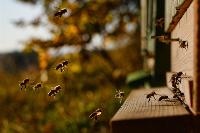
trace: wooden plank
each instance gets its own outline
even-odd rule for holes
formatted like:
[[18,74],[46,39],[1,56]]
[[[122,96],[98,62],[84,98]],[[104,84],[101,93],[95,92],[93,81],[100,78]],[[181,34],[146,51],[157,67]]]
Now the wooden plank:
[[180,48],[180,44],[177,42],[172,42],[171,45],[171,71],[173,72],[177,72],[181,71],[185,73],[189,76],[193,77],[194,63],[194,51],[193,53],[194,47],[194,3],[192,3],[185,14],[184,15],[181,19],[178,24],[172,32],[171,34],[171,38],[179,38],[185,41],[188,41],[188,50]]
[[[151,89],[141,89],[139,90],[133,90],[128,97],[124,103],[118,111],[111,120],[111,125],[112,133],[118,133],[123,132],[127,133],[136,132],[155,132],[153,133],[162,132],[168,132],[173,129],[173,132],[180,133],[188,132],[190,130],[189,123],[191,119],[191,115],[190,114],[178,101],[176,102],[159,101],[152,99],[149,103],[148,101],[145,94],[147,94],[153,90]],[[167,95],[171,98],[173,96],[171,92],[166,87],[164,88],[156,88],[154,89],[157,93]]]
[[194,33],[194,74],[195,72],[194,77],[194,92],[193,96],[194,95],[193,99],[194,103],[194,111],[198,114],[200,114],[200,38],[199,40],[200,32],[200,4],[199,0],[195,0],[194,3],[195,3],[194,6],[195,4],[194,11],[195,16],[194,19],[195,19],[194,22],[194,28],[195,26]]
[[181,5],[184,1],[185,0],[165,0],[165,31],[167,31],[167,27],[168,28],[170,23],[172,20],[172,19],[176,12],[176,7]]
[[170,23],[168,28],[166,32],[169,33],[171,33],[177,25],[180,20],[184,14],[187,10],[188,6],[189,7],[193,0],[185,0],[179,7],[175,7],[179,10],[176,10],[176,13],[173,17],[171,22]]

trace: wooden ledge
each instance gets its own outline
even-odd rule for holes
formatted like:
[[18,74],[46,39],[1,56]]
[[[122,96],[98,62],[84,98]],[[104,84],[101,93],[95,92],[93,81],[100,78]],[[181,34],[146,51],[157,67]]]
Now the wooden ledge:
[[[152,89],[141,89],[137,90],[133,90],[128,97],[124,103],[118,111],[110,121],[112,133],[128,133],[137,132],[141,133],[142,132],[154,133],[167,132],[172,132],[181,133],[188,132],[190,129],[189,123],[191,122],[192,115],[182,106],[180,102],[176,101],[177,102],[161,101],[154,100],[153,97],[149,103],[147,98],[145,94],[151,93]],[[153,89],[157,92],[155,93],[167,95],[170,97],[174,97],[170,90],[165,87],[162,88],[155,88]],[[156,99],[160,97],[156,96]]]

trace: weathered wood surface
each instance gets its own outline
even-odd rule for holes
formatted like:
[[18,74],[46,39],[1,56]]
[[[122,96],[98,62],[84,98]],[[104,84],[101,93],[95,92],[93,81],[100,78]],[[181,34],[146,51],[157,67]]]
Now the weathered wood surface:
[[[180,102],[176,101],[177,102],[161,101],[155,100],[152,98],[149,103],[147,98],[146,100],[146,94],[150,93],[153,89],[140,89],[138,90],[133,90],[128,97],[124,103],[118,111],[111,120],[111,123],[112,133],[118,133],[125,132],[123,133],[142,132],[148,132],[148,133],[152,132],[156,133],[157,132],[170,132],[170,131],[178,133],[182,133],[187,132],[190,130],[189,123],[191,119],[191,114],[182,106]],[[173,96],[169,89],[165,88],[155,88],[156,93],[160,94],[167,95],[171,98]],[[156,100],[160,97],[156,96]]]
[[180,18],[181,20],[183,16],[189,7],[193,0],[167,0],[166,3],[166,19],[167,17],[165,25],[167,30],[166,31],[167,33],[171,33],[177,25],[180,20]]
[[194,69],[194,27],[194,4],[192,1],[192,3],[188,9],[187,8],[187,12],[186,12],[178,23],[174,30],[172,31],[171,38],[179,38],[185,41],[188,41],[188,48],[187,50],[179,47],[181,45],[177,42],[172,42],[171,45],[171,71],[173,72],[177,72],[182,71],[188,75],[193,77]]
[[194,28],[195,26],[194,31],[194,74],[195,72],[194,79],[194,89],[193,100],[194,112],[195,110],[196,114],[199,114],[200,116],[200,1],[198,0],[194,0]]

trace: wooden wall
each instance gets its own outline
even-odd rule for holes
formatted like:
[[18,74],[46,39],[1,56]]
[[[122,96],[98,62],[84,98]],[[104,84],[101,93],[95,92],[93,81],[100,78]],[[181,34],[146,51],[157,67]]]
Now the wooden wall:
[[187,50],[179,47],[179,43],[177,42],[172,42],[171,45],[171,71],[173,72],[177,72],[182,71],[188,75],[193,77],[194,59],[194,50],[193,52],[194,46],[194,4],[192,3],[185,13],[181,19],[178,23],[174,30],[173,30],[171,34],[171,38],[179,38],[183,40],[188,41],[188,44],[189,46]]

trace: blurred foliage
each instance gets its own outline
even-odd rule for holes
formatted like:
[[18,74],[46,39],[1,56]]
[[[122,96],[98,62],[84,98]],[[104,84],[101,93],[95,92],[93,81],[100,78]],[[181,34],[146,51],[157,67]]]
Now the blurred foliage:
[[[21,71],[14,74],[1,69],[0,70],[1,73],[0,78],[5,80],[0,80],[0,105],[2,110],[0,114],[0,132],[5,133],[13,132],[26,133],[33,133],[37,132],[48,133],[60,132],[79,133],[104,133],[109,132],[109,120],[120,107],[119,101],[114,98],[116,89],[122,89],[127,95],[128,90],[125,84],[126,74],[140,69],[142,62],[140,54],[140,41],[139,43],[140,34],[138,28],[138,1],[126,0],[60,0],[56,1],[50,0],[17,0],[19,1],[32,4],[36,6],[39,4],[43,4],[43,13],[33,21],[29,22],[23,22],[20,20],[20,24],[38,26],[45,25],[41,19],[46,18],[46,27],[51,34],[51,38],[44,40],[40,38],[32,38],[25,42],[26,46],[23,52],[29,52],[33,50],[38,54],[38,67],[33,68],[29,66]],[[19,82],[28,77],[35,83],[40,82],[41,74],[47,71],[48,80],[42,82],[43,86],[40,90],[36,92],[32,90],[32,85],[29,85],[26,91],[20,91],[18,86]],[[55,70],[55,65],[67,59],[71,62],[65,71],[61,73]],[[55,99],[49,97],[47,94],[50,89],[57,85],[61,85],[62,91],[57,95]],[[89,115],[99,107],[104,110],[98,121],[89,120]],[[57,8],[67,8],[68,13],[60,18],[53,16]],[[67,48],[75,48],[75,52],[64,54],[59,54],[60,50]],[[98,35],[102,38],[101,45],[95,46],[95,35]]]

